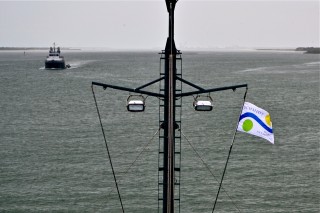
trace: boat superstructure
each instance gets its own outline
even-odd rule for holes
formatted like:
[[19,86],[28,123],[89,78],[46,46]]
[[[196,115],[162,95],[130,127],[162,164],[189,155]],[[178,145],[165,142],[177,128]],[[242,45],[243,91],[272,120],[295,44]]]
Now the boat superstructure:
[[65,69],[67,68],[65,62],[65,60],[63,56],[61,56],[61,52],[60,47],[55,48],[55,44],[54,42],[53,47],[50,47],[49,54],[46,59],[45,62],[45,68],[48,69]]

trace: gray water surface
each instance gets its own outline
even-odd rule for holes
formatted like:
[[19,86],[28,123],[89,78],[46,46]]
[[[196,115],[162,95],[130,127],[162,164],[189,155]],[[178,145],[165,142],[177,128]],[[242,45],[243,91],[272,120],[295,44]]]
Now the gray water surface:
[[[134,88],[159,78],[159,55],[155,52],[97,52],[71,51],[63,53],[67,61],[73,68],[64,70],[44,70],[45,51],[29,51],[25,56],[18,51],[0,53],[0,212],[121,212],[120,206],[91,90],[91,82],[95,81]],[[248,83],[249,87],[247,101],[267,110],[271,115],[275,136],[275,145],[254,136],[243,133],[237,135],[216,209],[217,212],[319,212],[319,135],[319,55],[311,55],[294,52],[278,52],[249,51],[245,52],[183,52],[183,78],[205,88],[210,88]],[[158,99],[148,96],[145,113],[130,113],[126,111],[126,99],[130,93],[94,87],[121,194],[125,212],[158,212],[158,137],[151,139],[158,129]],[[195,112],[192,107],[193,97],[183,98],[182,131],[185,137],[182,142],[181,212],[211,212],[221,176],[236,125],[245,89],[239,89],[234,92],[230,91],[211,93],[214,103],[214,111],[205,113]],[[188,143],[191,143],[213,173],[213,177]],[[130,169],[125,173],[145,146],[146,149]],[[158,84],[147,89],[158,92]],[[192,89],[188,86],[184,86],[184,92]]]

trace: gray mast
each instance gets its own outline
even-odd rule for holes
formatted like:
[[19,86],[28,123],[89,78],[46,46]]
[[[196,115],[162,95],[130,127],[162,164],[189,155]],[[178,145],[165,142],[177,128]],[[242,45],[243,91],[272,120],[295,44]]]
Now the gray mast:
[[[197,95],[205,93],[215,92],[227,90],[231,90],[235,91],[238,88],[247,87],[247,84],[229,86],[207,89],[205,89],[182,78],[177,76],[177,70],[176,66],[177,62],[177,55],[182,53],[176,49],[174,38],[174,12],[175,6],[178,0],[165,0],[169,17],[169,34],[166,42],[166,46],[164,52],[165,55],[164,60],[164,76],[160,78],[136,88],[132,88],[96,82],[92,82],[92,92],[94,85],[103,87],[104,89],[109,88],[151,96],[161,98],[163,101],[163,123],[160,125],[163,130],[163,168],[159,167],[159,171],[163,171],[163,186],[162,191],[163,195],[161,200],[163,201],[162,205],[163,213],[174,213],[175,208],[175,191],[174,193],[175,185],[175,173],[176,169],[180,171],[179,168],[175,168],[175,155],[176,151],[175,142],[176,137],[175,130],[179,128],[176,119],[176,99],[188,96]],[[164,93],[156,93],[145,90],[144,88],[164,80]],[[178,94],[176,89],[176,85],[177,80],[194,88],[195,90],[188,92],[182,93],[182,89]]]
[[165,49],[165,86],[164,109],[164,142],[163,183],[163,213],[174,213],[174,184],[175,176],[174,178],[175,152],[175,114],[176,84],[176,58],[177,50],[175,46],[174,37],[174,11],[177,0],[166,0],[166,4],[169,15],[169,33]]

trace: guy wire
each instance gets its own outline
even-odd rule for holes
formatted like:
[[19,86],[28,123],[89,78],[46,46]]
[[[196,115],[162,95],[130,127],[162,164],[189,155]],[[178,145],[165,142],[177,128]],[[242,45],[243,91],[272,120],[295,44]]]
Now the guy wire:
[[111,167],[115,183],[119,199],[121,205],[122,211],[124,213],[124,209],[121,198],[120,192],[118,186],[117,180],[115,174],[112,162],[111,157],[108,146],[105,135],[103,125],[101,119],[100,113],[98,107],[97,101],[95,95],[93,87],[93,85],[91,85],[93,95],[97,111],[98,116],[100,123],[101,128],[103,135],[103,136],[107,151],[109,160]]
[[[215,181],[219,183],[218,179],[215,176],[209,167],[205,162],[200,155],[196,150],[190,141],[186,136],[181,130],[182,129],[179,129],[181,133],[187,141],[188,143],[191,147],[195,153],[198,158],[200,159],[203,164],[213,177],[214,177]],[[237,206],[233,201],[230,196],[224,188],[222,187],[223,190],[231,201],[232,203],[238,211],[239,212],[241,212]]]

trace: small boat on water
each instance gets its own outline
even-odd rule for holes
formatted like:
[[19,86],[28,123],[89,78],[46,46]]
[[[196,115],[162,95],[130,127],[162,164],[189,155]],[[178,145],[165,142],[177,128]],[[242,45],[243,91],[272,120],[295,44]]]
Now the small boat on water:
[[54,42],[53,47],[50,47],[49,54],[46,59],[45,62],[45,68],[48,69],[63,69],[70,68],[70,66],[68,63],[66,66],[64,57],[60,55],[61,53],[60,47],[55,48],[55,44]]

